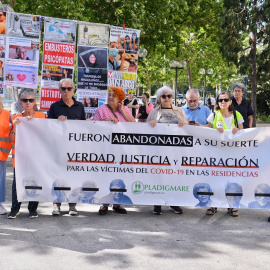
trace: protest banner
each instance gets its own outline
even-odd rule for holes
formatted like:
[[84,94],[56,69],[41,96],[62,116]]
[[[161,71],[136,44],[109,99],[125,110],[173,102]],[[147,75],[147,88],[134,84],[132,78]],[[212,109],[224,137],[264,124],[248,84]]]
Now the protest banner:
[[49,110],[50,107],[52,103],[53,103],[60,100],[61,96],[59,89],[46,88],[42,88],[40,94],[40,109],[43,110]]
[[[234,135],[229,130],[221,134],[216,130],[203,127],[193,127],[187,125],[181,128],[172,124],[159,124],[154,128],[144,123],[115,123],[104,121],[99,122],[89,121],[63,121],[43,119],[33,119],[29,121],[22,119],[22,123],[17,127],[16,146],[16,173],[18,201],[30,200],[45,201],[86,202],[78,198],[84,197],[90,190],[98,203],[110,203],[117,198],[117,203],[153,205],[212,206],[220,207],[249,208],[270,208],[270,181],[269,177],[270,169],[268,157],[270,147],[270,137],[269,128],[262,128],[243,130]],[[117,184],[118,188],[112,188],[111,184]]]

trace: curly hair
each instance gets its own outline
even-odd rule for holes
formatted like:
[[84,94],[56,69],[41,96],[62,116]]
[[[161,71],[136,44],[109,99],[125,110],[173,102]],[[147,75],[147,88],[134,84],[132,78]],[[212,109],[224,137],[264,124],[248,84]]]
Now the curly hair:
[[126,98],[125,90],[124,92],[123,88],[119,87],[110,87],[108,92],[110,92],[112,90],[115,96],[118,97],[120,103],[122,101]]

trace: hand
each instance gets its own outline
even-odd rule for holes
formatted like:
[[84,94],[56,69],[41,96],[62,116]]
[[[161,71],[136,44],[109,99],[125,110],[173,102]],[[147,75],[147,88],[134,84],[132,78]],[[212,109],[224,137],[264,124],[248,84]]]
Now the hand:
[[222,128],[217,128],[217,130],[221,133],[225,132],[224,131],[224,129]]
[[152,127],[155,127],[157,123],[157,121],[156,120],[153,120],[149,121],[149,122]]
[[183,127],[185,124],[186,123],[182,120],[181,119],[178,123],[179,128],[180,127]]
[[110,118],[105,121],[111,121],[116,124],[119,122],[117,118],[113,117]]
[[67,116],[62,115],[58,117],[58,120],[62,121],[66,121],[67,120]]
[[239,130],[238,128],[234,127],[232,130],[232,134],[236,134]]
[[16,125],[21,123],[20,119],[19,118],[15,118],[17,119],[13,120],[13,125],[16,126]]
[[123,51],[121,59],[122,60],[124,61],[126,58],[126,54],[124,49],[124,53]]
[[[123,101],[121,102],[119,102],[118,107],[119,112],[122,114],[124,114],[125,113]],[[128,105],[127,107],[129,107]]]

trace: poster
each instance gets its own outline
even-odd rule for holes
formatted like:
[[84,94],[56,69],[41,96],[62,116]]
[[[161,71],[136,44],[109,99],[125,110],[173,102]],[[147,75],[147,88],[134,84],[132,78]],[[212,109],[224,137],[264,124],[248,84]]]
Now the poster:
[[79,101],[83,104],[86,116],[86,119],[92,119],[97,109],[102,105],[106,104],[108,93],[107,91],[96,91],[82,90],[78,90],[77,93],[77,100]]
[[136,91],[136,74],[134,73],[129,73],[112,71],[108,71],[108,87],[113,86],[122,87],[128,95],[128,93],[135,93]]
[[49,17],[45,18],[44,33],[44,40],[47,41],[53,41],[57,42],[75,44],[76,42],[76,21],[60,19],[58,18],[47,18]]
[[[33,119],[29,121],[22,119],[22,124],[18,125],[16,145],[16,175],[18,200],[39,200],[50,201],[81,202],[75,194],[82,192],[84,187],[95,189],[96,203],[115,203],[151,205],[173,205],[207,207],[211,206],[229,208],[270,208],[270,181],[269,177],[270,169],[268,157],[270,148],[270,136],[269,128],[261,128],[242,130],[234,135],[228,130],[221,134],[215,130],[204,127],[185,126],[180,128],[175,124],[159,124],[154,128],[146,123],[120,123],[116,124],[106,121],[68,121],[62,122],[50,119]],[[35,179],[36,193],[37,198],[24,197],[27,190],[25,182],[30,178]],[[114,195],[119,192],[118,201],[113,200]],[[55,190],[61,190],[60,195]]]
[[97,46],[104,47],[108,47],[109,41],[109,25],[104,24],[100,24],[85,22],[79,22],[78,31],[78,44],[80,45]]
[[30,38],[38,40],[40,39],[40,16],[31,15],[27,14],[23,14],[11,12],[8,13],[8,17],[7,30],[6,32],[7,36],[17,37],[19,38],[23,37],[24,38]]
[[52,103],[53,103],[60,100],[61,96],[60,92],[58,89],[46,88],[41,88],[40,95],[40,109],[43,110],[49,110],[50,107]]
[[13,64],[11,61],[11,64],[7,63],[6,62],[5,69],[5,75],[4,79],[5,81],[5,85],[12,86],[23,87],[28,88],[32,88],[36,89],[37,87],[37,81],[38,67],[32,66],[24,66],[17,64]]
[[6,20],[7,20],[6,16],[7,16],[6,12],[2,11],[0,11],[0,35],[5,35],[6,33]]
[[71,68],[67,68],[62,66],[48,65],[44,64],[46,65],[43,65],[42,76],[42,87],[49,88],[57,88],[58,90],[59,85],[59,81],[64,78],[68,78],[73,79],[73,71],[75,71]]
[[75,49],[75,45],[69,44],[60,43],[48,42],[44,42],[43,49],[43,64],[60,65],[64,66],[73,67],[74,65]]
[[139,47],[140,30],[126,28],[124,29],[120,27],[111,26],[110,36],[109,57],[109,64],[108,69],[110,70],[130,72],[136,73],[137,71],[138,56],[137,54]]

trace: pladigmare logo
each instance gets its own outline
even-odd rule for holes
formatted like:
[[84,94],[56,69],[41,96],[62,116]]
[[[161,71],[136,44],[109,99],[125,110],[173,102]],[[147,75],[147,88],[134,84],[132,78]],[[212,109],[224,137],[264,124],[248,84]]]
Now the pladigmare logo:
[[137,181],[132,184],[132,188],[133,194],[139,194],[143,192],[144,188],[144,184],[142,182],[138,181]]

